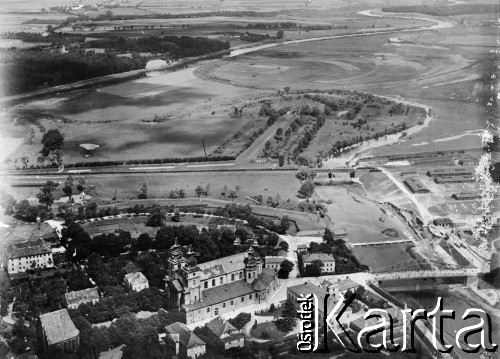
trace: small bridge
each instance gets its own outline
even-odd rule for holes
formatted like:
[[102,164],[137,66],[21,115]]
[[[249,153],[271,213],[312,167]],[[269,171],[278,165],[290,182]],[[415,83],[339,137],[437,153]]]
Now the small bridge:
[[410,279],[431,278],[473,277],[477,277],[480,270],[474,267],[464,267],[443,262],[419,259],[420,260],[411,260],[399,263],[395,265],[382,268],[372,271],[375,278],[380,281],[385,280]]

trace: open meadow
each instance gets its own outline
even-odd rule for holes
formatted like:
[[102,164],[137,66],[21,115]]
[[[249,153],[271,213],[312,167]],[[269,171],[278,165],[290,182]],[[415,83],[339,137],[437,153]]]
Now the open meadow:
[[[57,127],[65,135],[64,158],[65,163],[79,162],[204,156],[203,141],[208,155],[236,156],[242,152],[255,132],[265,129],[265,118],[257,116],[258,100],[286,87],[296,90],[353,90],[384,95],[396,95],[414,100],[425,99],[433,108],[435,119],[428,128],[402,141],[411,151],[419,151],[423,147],[409,146],[438,139],[441,134],[452,136],[482,126],[475,99],[478,78],[481,74],[477,61],[478,54],[471,50],[471,44],[477,42],[485,48],[495,35],[490,28],[466,26],[476,18],[464,16],[464,21],[438,31],[407,31],[297,43],[285,42],[310,38],[388,30],[398,28],[427,27],[433,23],[420,17],[405,19],[390,15],[366,16],[357,12],[376,7],[376,2],[357,3],[355,7],[316,0],[306,7],[304,3],[277,3],[269,4],[256,0],[238,2],[238,7],[225,2],[208,1],[201,4],[197,1],[167,4],[174,14],[176,8],[206,11],[230,10],[271,11],[262,17],[240,16],[125,20],[124,25],[134,22],[165,27],[161,32],[194,36],[205,36],[223,29],[220,39],[230,39],[224,31],[252,31],[256,23],[267,24],[268,28],[255,29],[256,33],[276,35],[276,24],[289,22],[331,25],[331,30],[305,30],[299,26],[284,30],[285,37],[280,45],[234,57],[205,61],[188,68],[92,89],[57,95],[48,99],[28,101],[8,108],[4,119],[14,121],[17,117],[25,139],[13,157],[29,156],[29,164],[36,165],[40,139],[44,130]],[[368,136],[375,126],[367,129],[368,133],[351,133],[345,127],[330,121],[305,152],[305,156],[315,156],[320,151],[328,151],[338,138],[357,135]],[[141,11],[158,12],[166,4],[161,1],[148,1],[140,4]],[[260,148],[241,155],[245,162],[263,154]],[[401,146],[383,146],[373,152],[398,151]],[[383,113],[377,117],[383,122],[399,122]],[[436,147],[458,145],[461,141],[435,143]],[[82,143],[99,146],[91,152],[82,149]],[[103,20],[96,23],[111,29],[114,23]],[[234,116],[234,107],[245,109],[241,115]],[[6,135],[19,136],[19,130],[9,130]],[[244,43],[236,37],[231,40],[232,45]],[[401,5],[413,5],[415,1],[403,1]],[[477,148],[477,142],[472,142],[470,148]],[[128,35],[147,36],[136,32]],[[467,40],[463,44],[457,43],[463,38]],[[298,10],[292,14],[285,9]],[[324,9],[336,10],[332,14]]]

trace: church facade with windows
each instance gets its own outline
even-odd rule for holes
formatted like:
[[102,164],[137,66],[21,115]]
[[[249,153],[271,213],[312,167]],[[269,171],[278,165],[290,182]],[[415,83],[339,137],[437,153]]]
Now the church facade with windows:
[[264,302],[273,294],[279,284],[275,270],[263,268],[262,260],[251,244],[248,251],[239,253],[204,263],[198,264],[191,246],[185,256],[177,241],[171,248],[168,264],[168,274],[165,278],[167,292],[171,301],[180,307],[186,314],[186,323],[190,324],[207,319],[215,318],[219,315],[233,311],[251,304],[256,304]]

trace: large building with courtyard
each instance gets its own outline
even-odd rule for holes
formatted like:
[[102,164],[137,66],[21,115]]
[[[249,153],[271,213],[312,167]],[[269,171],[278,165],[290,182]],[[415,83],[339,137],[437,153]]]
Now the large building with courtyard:
[[272,295],[279,284],[276,273],[271,269],[264,269],[262,260],[251,245],[247,251],[204,263],[198,264],[191,249],[187,251],[186,257],[177,242],[171,248],[171,256],[168,261],[168,274],[165,278],[167,292],[170,300],[181,308],[186,314],[186,323],[189,324],[208,319],[212,319],[222,314],[230,312],[249,305],[265,302],[268,297]]

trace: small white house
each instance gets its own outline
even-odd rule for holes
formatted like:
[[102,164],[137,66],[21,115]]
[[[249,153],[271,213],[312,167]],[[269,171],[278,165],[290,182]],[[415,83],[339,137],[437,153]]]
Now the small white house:
[[133,290],[138,292],[144,289],[149,288],[149,282],[145,276],[140,272],[131,272],[133,273],[126,274],[125,277],[125,283],[129,289]]

